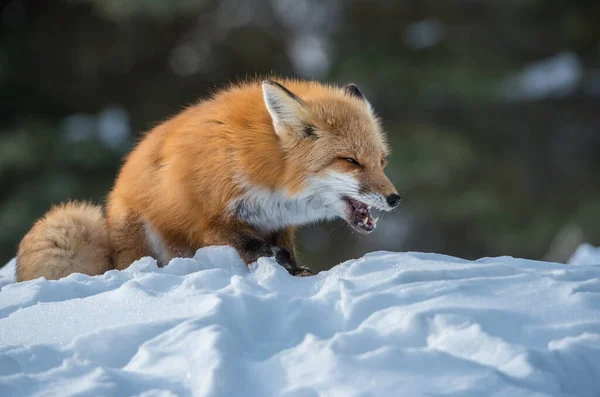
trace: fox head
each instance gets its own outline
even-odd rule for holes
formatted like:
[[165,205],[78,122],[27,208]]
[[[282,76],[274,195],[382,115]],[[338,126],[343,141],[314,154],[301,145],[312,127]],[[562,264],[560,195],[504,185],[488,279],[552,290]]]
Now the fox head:
[[300,195],[316,200],[322,218],[341,217],[356,230],[362,233],[369,233],[375,228],[377,219],[371,217],[370,208],[388,211],[399,205],[401,198],[396,189],[384,172],[389,151],[379,122],[370,105],[356,85],[350,84],[342,88],[328,87],[319,93],[301,98],[281,84],[270,80],[262,83],[263,98],[288,165],[294,167],[302,181]]

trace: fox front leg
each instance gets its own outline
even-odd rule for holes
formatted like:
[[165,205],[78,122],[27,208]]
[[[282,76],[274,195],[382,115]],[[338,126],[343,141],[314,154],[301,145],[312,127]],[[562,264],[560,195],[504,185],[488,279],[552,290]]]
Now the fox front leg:
[[268,243],[259,239],[252,237],[242,237],[237,249],[243,259],[248,263],[254,262],[260,257],[274,257],[277,263],[286,269],[292,276],[309,276],[313,274],[308,269],[298,266],[289,251],[277,245]]
[[297,268],[299,269],[295,275],[300,276],[308,276],[312,275],[312,271],[309,269],[299,264],[296,259],[295,250],[295,246],[294,241],[296,228],[292,227],[289,227],[277,233],[273,236],[273,240],[275,245],[282,248],[289,253],[291,259],[293,263],[295,263]]
[[206,241],[204,245],[223,244],[230,245],[235,249],[246,264],[255,262],[261,257],[271,257],[275,258],[276,262],[287,270],[292,276],[309,276],[313,274],[310,270],[297,265],[292,254],[288,250],[276,244],[273,244],[249,234],[238,233],[229,234],[226,238],[220,234],[213,234],[211,238]]

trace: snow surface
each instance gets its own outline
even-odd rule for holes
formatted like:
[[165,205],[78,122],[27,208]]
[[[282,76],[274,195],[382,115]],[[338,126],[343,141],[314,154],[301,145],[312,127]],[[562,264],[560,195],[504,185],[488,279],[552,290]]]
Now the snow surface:
[[573,265],[600,265],[600,247],[594,247],[589,244],[582,244],[569,259],[568,264]]
[[[175,259],[165,268],[157,268],[154,259],[144,258],[125,270],[94,277],[75,274],[57,281],[37,280],[5,285],[0,292],[0,396],[275,396],[298,397],[321,396],[600,396],[600,267],[582,264],[571,266],[503,257],[470,261],[434,254],[377,252],[309,278],[294,278],[270,259],[261,259],[248,270],[231,247],[209,247],[198,251],[193,259]],[[15,268],[1,270],[5,284],[11,278]]]
[[[16,282],[16,258],[14,258],[0,269],[0,290],[4,286]],[[2,296],[0,294],[0,299]]]

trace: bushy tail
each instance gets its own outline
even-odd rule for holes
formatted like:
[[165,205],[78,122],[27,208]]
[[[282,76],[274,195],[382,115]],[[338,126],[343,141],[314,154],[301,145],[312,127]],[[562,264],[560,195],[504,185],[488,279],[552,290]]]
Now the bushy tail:
[[20,243],[17,258],[17,280],[21,281],[33,279],[43,276],[47,279],[58,279],[75,272],[91,275],[98,275],[113,268],[111,259],[112,251],[105,220],[101,207],[79,202],[71,202],[56,206],[49,211],[43,218],[37,221]]

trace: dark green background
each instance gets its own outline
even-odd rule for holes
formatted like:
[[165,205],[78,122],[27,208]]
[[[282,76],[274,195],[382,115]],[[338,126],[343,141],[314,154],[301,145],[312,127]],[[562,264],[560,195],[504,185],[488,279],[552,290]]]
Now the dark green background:
[[340,83],[357,82],[382,117],[393,150],[388,173],[406,199],[402,208],[384,216],[377,231],[368,236],[354,234],[342,222],[304,229],[299,239],[302,260],[316,268],[325,268],[376,249],[431,251],[470,258],[504,255],[565,261],[580,242],[600,243],[600,3],[596,1],[489,0],[439,1],[203,0],[114,0],[30,1],[15,0],[4,4],[0,17],[0,264],[8,261],[31,224],[53,204],[67,199],[91,199],[102,203],[123,157],[141,133],[231,79],[272,72],[287,76],[311,77]]

